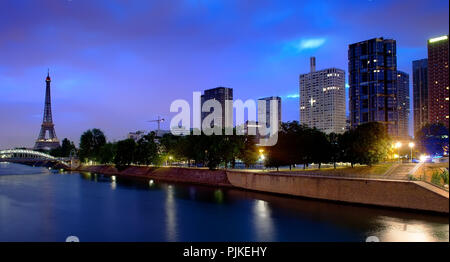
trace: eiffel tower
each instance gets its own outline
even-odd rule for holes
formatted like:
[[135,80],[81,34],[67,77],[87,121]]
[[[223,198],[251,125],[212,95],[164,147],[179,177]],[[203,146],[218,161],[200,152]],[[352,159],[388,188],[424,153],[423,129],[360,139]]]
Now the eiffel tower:
[[[52,118],[51,104],[50,85],[51,79],[49,75],[49,70],[46,79],[46,91],[43,121],[39,135],[39,136],[35,143],[34,150],[50,150],[59,147],[60,145],[59,141],[56,135]],[[46,133],[48,133],[48,138],[46,138]]]

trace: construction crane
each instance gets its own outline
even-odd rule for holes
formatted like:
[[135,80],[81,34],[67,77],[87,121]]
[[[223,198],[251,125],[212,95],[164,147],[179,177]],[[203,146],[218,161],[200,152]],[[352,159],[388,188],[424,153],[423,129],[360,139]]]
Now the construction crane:
[[160,117],[159,115],[158,118],[158,119],[146,121],[149,122],[157,122],[157,135],[159,135],[160,131],[160,123],[165,121],[165,119]]

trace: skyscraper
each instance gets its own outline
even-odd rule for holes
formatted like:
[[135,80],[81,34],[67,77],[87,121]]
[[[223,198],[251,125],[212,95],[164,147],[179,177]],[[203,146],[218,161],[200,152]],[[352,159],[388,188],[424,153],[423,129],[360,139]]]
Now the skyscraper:
[[428,119],[430,123],[443,123],[448,129],[449,125],[449,74],[448,61],[449,57],[448,54],[449,44],[448,35],[433,38],[428,40],[428,88],[429,108],[428,112],[429,116]]
[[261,119],[265,119],[266,123],[266,127],[270,127],[271,122],[270,121],[270,115],[272,111],[271,110],[270,104],[272,100],[276,100],[277,102],[277,108],[278,126],[278,130],[280,130],[282,121],[281,116],[281,98],[277,96],[271,96],[273,97],[268,97],[257,99],[260,101],[264,101],[265,103],[265,112],[263,109],[258,106],[258,121]]
[[409,75],[406,73],[401,71],[397,71],[397,94],[398,108],[397,106],[398,112],[398,138],[408,139],[409,135],[409,124],[410,106],[409,83]]
[[[55,132],[54,125],[52,120],[51,99],[50,87],[51,79],[48,72],[46,79],[46,88],[45,99],[43,119],[39,135],[35,143],[34,149],[38,150],[43,149],[48,150],[56,148],[60,146],[60,144]],[[48,138],[46,138],[47,132],[48,134]]]
[[375,38],[349,45],[348,55],[349,65],[349,77],[350,115],[352,128],[364,123],[373,122],[379,122],[386,125],[388,133],[394,137],[398,137],[397,87],[396,86],[397,76],[396,41],[392,39]]
[[346,118],[345,109],[346,105],[345,96],[345,71],[337,68],[332,68],[316,71],[316,62],[314,57],[310,57],[310,73],[301,74],[299,78],[300,108],[300,123],[308,126],[312,128],[314,127],[326,133],[343,133],[346,129]]
[[[225,101],[228,100],[233,100],[233,90],[232,88],[220,87],[219,87],[211,89],[205,90],[203,95],[201,95],[201,105],[203,106],[204,102],[211,99],[216,100],[220,103],[222,108],[221,119],[221,123],[222,127],[225,127]],[[212,112],[201,112],[201,119],[202,123],[206,116],[207,116]],[[231,125],[233,122],[233,113],[231,110],[231,114],[228,115],[232,119],[228,119],[231,120]],[[233,108],[230,109],[233,110]]]
[[413,66],[412,70],[413,76],[413,108],[414,134],[422,128],[428,121],[428,60],[426,59],[419,60],[413,61]]

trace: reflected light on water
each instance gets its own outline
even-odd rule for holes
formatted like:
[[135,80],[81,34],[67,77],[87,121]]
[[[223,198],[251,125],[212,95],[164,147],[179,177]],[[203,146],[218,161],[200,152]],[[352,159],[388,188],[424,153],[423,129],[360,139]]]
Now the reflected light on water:
[[267,201],[259,200],[255,200],[253,209],[255,230],[257,239],[257,241],[275,241],[274,236],[274,224],[271,215],[271,209]]
[[[373,233],[375,236],[379,237],[381,242],[416,242],[445,241],[449,241],[449,225],[427,225],[422,223],[418,223],[418,221],[402,221],[394,220],[391,218],[383,217],[379,219],[379,222],[385,226],[378,231]],[[442,232],[447,232],[443,234]]]
[[176,208],[174,196],[174,189],[172,185],[168,185],[166,191],[165,211],[166,217],[166,234],[167,241],[177,241],[176,236],[177,236],[176,213]]

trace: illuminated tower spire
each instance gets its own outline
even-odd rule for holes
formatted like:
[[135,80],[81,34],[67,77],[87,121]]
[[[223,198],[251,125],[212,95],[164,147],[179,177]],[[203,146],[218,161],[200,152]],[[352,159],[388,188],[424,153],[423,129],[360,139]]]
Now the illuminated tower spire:
[[[45,80],[46,84],[46,89],[45,100],[43,120],[39,136],[35,144],[34,149],[45,149],[47,150],[56,148],[60,146],[59,141],[57,137],[54,129],[54,125],[52,120],[51,99],[50,87],[51,79],[49,73],[49,69],[47,76]],[[48,132],[48,138],[45,137]]]

